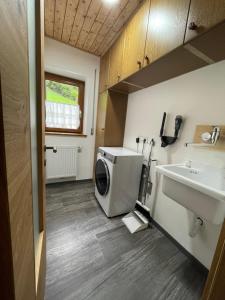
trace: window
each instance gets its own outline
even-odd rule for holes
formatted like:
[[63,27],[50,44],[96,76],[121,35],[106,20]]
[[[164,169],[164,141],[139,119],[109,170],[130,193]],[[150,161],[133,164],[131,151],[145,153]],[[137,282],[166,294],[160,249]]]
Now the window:
[[46,98],[45,102],[46,118],[46,132],[67,133],[73,133],[82,134],[83,128],[83,121],[84,99],[84,91],[85,83],[82,81],[72,79],[49,73],[45,73],[45,92]]

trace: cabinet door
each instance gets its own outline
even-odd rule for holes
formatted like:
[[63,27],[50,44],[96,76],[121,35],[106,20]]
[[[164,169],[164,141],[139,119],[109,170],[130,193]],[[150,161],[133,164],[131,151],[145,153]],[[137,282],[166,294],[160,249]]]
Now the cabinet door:
[[107,110],[105,124],[105,132],[104,145],[106,146],[117,147],[121,147],[123,144],[125,126],[127,107],[128,95],[119,93],[115,91],[109,91],[107,103]]
[[169,52],[183,43],[185,32],[189,6],[190,0],[151,0],[151,4],[150,11],[149,20],[147,37],[145,55],[145,64],[150,63]]
[[96,148],[101,147],[99,146],[104,146],[105,127],[106,117],[107,107],[108,97],[108,93],[107,91],[100,94],[99,97],[97,112],[97,116],[96,131]]
[[[225,0],[191,0],[190,12],[189,13],[187,28],[185,40],[186,41],[190,40],[198,34],[203,32],[207,30],[211,27],[224,20],[225,18]],[[192,22],[194,26],[191,26]]]
[[125,36],[124,31],[115,42],[110,50],[110,54],[109,73],[109,87],[113,86],[114,85],[120,81],[121,75],[121,69],[123,60],[123,56],[124,46]]
[[100,66],[100,74],[99,85],[99,89],[100,93],[104,92],[108,87],[109,69],[109,50],[105,55],[101,57]]
[[124,52],[121,77],[123,79],[134,73],[143,67],[144,53],[146,38],[148,22],[149,10],[150,4],[150,0],[146,0],[130,21],[127,26],[125,30],[125,41]]

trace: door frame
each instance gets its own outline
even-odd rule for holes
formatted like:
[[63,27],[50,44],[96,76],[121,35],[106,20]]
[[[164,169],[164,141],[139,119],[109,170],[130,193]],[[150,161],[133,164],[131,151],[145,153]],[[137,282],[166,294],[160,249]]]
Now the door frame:
[[10,218],[8,197],[8,192],[7,185],[8,187],[7,178],[6,162],[5,149],[5,141],[4,134],[5,136],[3,120],[2,101],[1,78],[1,69],[0,72],[0,146],[0,200],[0,230],[2,234],[0,240],[0,263],[1,267],[0,278],[0,296],[4,299],[15,299],[14,286],[13,266],[12,257],[12,245],[11,241]]
[[224,283],[225,275],[225,219],[220,233],[219,238],[216,249],[208,276],[204,289],[202,297],[202,300],[217,300],[222,299],[221,297],[225,295],[225,281]]
[[44,300],[45,288],[46,266],[46,230],[45,213],[46,215],[45,206],[46,193],[45,190],[45,163],[44,165],[45,157],[44,151],[45,139],[45,104],[44,100],[45,92],[44,79],[45,75],[44,70],[44,0],[36,1],[36,59],[36,74],[37,114],[37,133],[38,155],[38,183],[39,205],[39,221],[40,231],[38,243],[35,260],[36,284],[36,288],[37,300]]

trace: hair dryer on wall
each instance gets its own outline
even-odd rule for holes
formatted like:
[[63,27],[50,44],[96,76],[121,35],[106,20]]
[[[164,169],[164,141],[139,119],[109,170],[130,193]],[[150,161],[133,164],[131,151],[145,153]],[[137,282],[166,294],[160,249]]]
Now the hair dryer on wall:
[[178,115],[176,116],[175,121],[175,130],[174,135],[173,137],[169,136],[165,136],[163,135],[164,129],[166,118],[166,112],[164,112],[162,122],[160,133],[161,140],[162,142],[161,147],[168,147],[166,146],[171,145],[176,142],[181,125],[183,121],[182,116]]

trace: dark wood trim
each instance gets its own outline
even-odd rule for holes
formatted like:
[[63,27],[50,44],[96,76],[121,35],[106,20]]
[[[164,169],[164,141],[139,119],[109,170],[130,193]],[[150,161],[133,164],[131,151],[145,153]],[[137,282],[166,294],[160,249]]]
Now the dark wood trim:
[[47,132],[54,132],[73,133],[78,133],[82,134],[83,132],[84,111],[84,100],[85,82],[83,81],[55,74],[47,72],[45,72],[45,79],[50,80],[56,81],[61,83],[73,85],[79,87],[79,96],[78,101],[82,115],[80,121],[80,127],[77,129],[56,128],[50,128],[46,127],[45,130]]
[[76,130],[74,129],[60,128],[56,128],[46,127],[45,130],[46,134],[48,132],[65,133],[69,133],[78,134],[82,134],[82,131],[80,129]]
[[48,131],[44,134],[49,135],[53,135],[68,136],[81,137],[86,138],[87,136],[88,135],[78,133],[74,133],[58,132],[53,132],[49,131],[48,133]]
[[36,63],[36,79],[37,83],[36,87],[37,99],[37,117],[38,125],[37,123],[38,150],[38,169],[39,177],[38,175],[39,205],[39,216],[40,232],[45,231],[45,184],[42,182],[45,181],[45,168],[44,163],[45,157],[44,153],[45,139],[45,93],[45,83],[44,60],[44,2],[44,0],[36,1]]
[[37,248],[40,253],[36,253],[35,261],[36,277],[36,300],[43,300],[45,292],[46,268],[46,208],[45,210],[46,204],[45,177],[45,154],[44,150],[45,144],[45,83],[44,60],[44,0],[41,0],[36,2],[36,58],[36,82],[37,104],[37,126],[38,148],[38,180],[39,202],[39,227],[40,233]]
[[0,75],[0,200],[0,230],[1,234],[0,243],[0,267],[0,299],[15,299],[14,286],[13,265],[11,237],[10,222],[9,208],[8,195],[8,189],[6,165],[5,146],[4,130],[3,117],[2,100],[1,85],[1,73]]
[[85,82],[83,81],[72,78],[66,77],[58,74],[54,74],[49,72],[45,72],[45,79],[51,80],[67,84],[74,85],[79,87],[83,85],[84,85]]
[[202,299],[203,300],[221,300],[225,298],[225,221],[224,221],[217,245],[216,249],[212,263],[207,280],[203,294]]
[[39,248],[40,253],[38,255],[38,261],[39,263],[38,268],[38,272],[37,277],[38,275],[37,288],[37,300],[42,300],[44,299],[45,289],[45,283],[46,277],[45,279],[46,267],[46,232],[44,231],[41,233],[40,234],[39,244],[40,250]]

